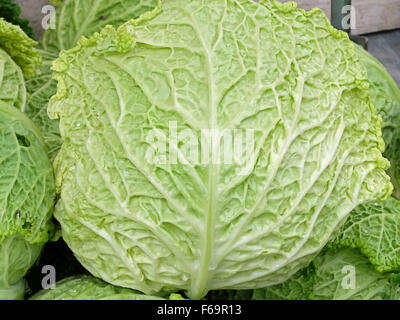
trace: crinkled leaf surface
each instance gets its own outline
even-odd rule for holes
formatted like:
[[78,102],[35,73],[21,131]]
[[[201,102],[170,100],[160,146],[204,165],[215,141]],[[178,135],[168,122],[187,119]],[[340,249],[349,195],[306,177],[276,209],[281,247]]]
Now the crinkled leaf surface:
[[116,287],[91,276],[82,275],[80,276],[75,276],[64,279],[56,283],[56,288],[49,290],[42,290],[30,298],[30,300],[163,300],[162,298],[153,296],[147,296],[133,290],[124,288]]
[[219,291],[210,293],[211,298],[235,300],[247,300],[251,299],[258,300],[396,300],[400,299],[400,278],[398,274],[386,274],[378,272],[366,257],[357,250],[349,248],[323,250],[323,252],[308,267],[298,272],[289,279],[281,284],[272,286],[262,289],[238,291]]
[[329,244],[330,247],[351,247],[360,249],[362,253],[368,257],[370,261],[374,264],[378,271],[400,271],[400,255],[399,251],[400,243],[400,202],[392,197],[381,203],[370,203],[358,206],[352,213],[340,231],[340,235]]
[[25,112],[41,131],[47,148],[50,159],[54,159],[62,143],[59,133],[59,125],[58,121],[51,120],[48,116],[47,109],[48,102],[52,95],[56,93],[56,81],[51,78],[51,72],[50,65],[46,62],[41,66],[40,70],[36,76],[26,81],[26,85],[29,96],[27,100],[27,104],[25,110]]
[[24,76],[33,76],[37,67],[40,63],[40,53],[34,47],[37,43],[31,39],[17,26],[10,24],[0,17],[0,100],[17,108],[24,111],[26,102],[26,92]]
[[[1,168],[0,173],[0,272],[2,276],[0,282],[0,289],[3,298],[15,291],[12,287],[22,278],[38,256],[42,245],[47,242],[52,225],[50,221],[53,210],[55,194],[54,178],[53,171],[38,130],[28,118],[13,106],[0,101],[0,148],[1,152],[0,159]],[[21,286],[17,285],[17,289],[21,291]]]
[[46,242],[55,194],[54,181],[52,166],[47,156],[39,131],[25,115],[10,106],[0,102],[0,144],[2,152],[0,159],[1,166],[0,179],[0,239],[16,234],[20,234],[25,237],[28,242],[35,243]]
[[24,298],[25,288],[25,283],[24,276],[37,259],[42,249],[42,244],[30,243],[22,236],[19,234],[15,234],[15,235],[4,237],[0,240],[0,300],[19,300]]
[[[358,61],[347,35],[332,28],[321,10],[305,11],[296,9],[293,2],[283,4],[270,0],[261,4],[248,0],[205,1],[171,0],[163,3],[162,7],[116,29],[108,27],[88,40],[83,38],[73,50],[62,53],[54,65],[59,90],[49,104],[49,115],[60,120],[60,129],[64,144],[56,160],[57,186],[62,195],[56,210],[56,218],[61,222],[64,238],[82,264],[94,275],[116,285],[137,289],[147,294],[184,289],[190,298],[200,298],[213,289],[253,289],[280,283],[310,262],[356,205],[369,201],[385,199],[393,190],[385,171],[389,162],[382,157],[381,119],[376,114],[369,95],[365,69]],[[175,123],[178,132],[195,132],[195,143],[201,146],[201,130],[254,130],[254,144],[245,144],[243,154],[250,154],[243,162],[223,163],[216,161],[201,162],[191,159],[174,164],[151,161],[147,154],[154,146],[147,136],[156,129],[169,141],[171,123]],[[220,143],[207,150],[208,159],[222,158],[224,146]],[[185,143],[171,144],[171,153],[184,154]]]
[[[317,268],[314,260],[310,266],[299,271],[295,274],[288,280],[280,284],[268,287],[264,289],[257,289],[252,292],[252,299],[259,300],[312,300],[314,296],[314,288],[317,282],[318,277],[317,272]],[[241,291],[236,291],[239,293]]]
[[34,48],[37,44],[37,42],[28,37],[22,30],[19,26],[16,26],[7,22],[2,18],[0,18],[0,48],[9,54],[16,64],[21,68],[23,73],[25,77],[29,78],[35,75],[37,66],[39,66],[41,62],[41,56],[38,50]]
[[253,299],[264,300],[299,300],[303,299],[326,300],[373,300],[396,299],[395,288],[398,284],[391,281],[391,277],[378,272],[368,260],[367,258],[354,249],[348,248],[336,250],[327,250],[316,258],[313,265],[298,273],[282,284],[254,291]]
[[89,36],[93,33],[100,30],[106,25],[118,26],[127,20],[139,17],[141,14],[155,7],[158,0],[67,0],[56,2],[59,7],[56,12],[56,28],[46,30],[43,35],[40,41],[40,45],[43,55],[44,62],[37,76],[27,81],[27,89],[30,95],[26,109],[28,115],[41,130],[51,159],[53,160],[57,153],[62,143],[60,137],[58,125],[58,121],[54,120],[50,120],[47,114],[47,106],[51,96],[55,94],[57,90],[57,82],[51,78],[51,66],[52,62],[58,55],[61,50],[72,48],[81,36]]
[[19,67],[5,51],[0,48],[0,100],[8,104],[12,105],[16,108],[22,111],[25,107],[26,99],[26,89],[23,75],[21,70]]
[[336,300],[375,300],[388,299],[390,294],[391,286],[390,279],[375,270],[375,269],[368,260],[356,250],[352,249],[344,249],[336,251],[329,251],[325,254],[317,257],[316,262],[318,269],[316,283],[313,295],[313,299]]
[[41,48],[48,52],[52,52],[57,56],[61,50],[72,48],[82,36],[89,36],[99,31],[107,25],[119,26],[128,20],[139,17],[142,14],[154,8],[157,4],[157,0],[64,0],[57,9],[56,18],[56,28],[46,30],[40,41]]
[[374,57],[367,52],[362,48],[357,46],[356,51],[359,56],[361,61],[367,69],[370,86],[369,90],[375,107],[380,115],[382,116],[383,122],[382,126],[383,136],[386,146],[384,156],[390,160],[391,166],[388,171],[391,177],[394,188],[393,196],[400,200],[400,111],[400,89],[394,80],[383,65]]

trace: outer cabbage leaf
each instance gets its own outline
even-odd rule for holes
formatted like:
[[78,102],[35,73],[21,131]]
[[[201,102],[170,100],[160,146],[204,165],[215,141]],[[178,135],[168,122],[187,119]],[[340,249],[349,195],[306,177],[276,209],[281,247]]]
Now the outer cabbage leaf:
[[51,78],[51,66],[52,62],[58,55],[62,49],[69,49],[73,47],[81,36],[89,36],[93,33],[100,30],[107,24],[117,26],[130,19],[139,17],[142,13],[155,7],[158,0],[67,0],[63,1],[57,1],[57,6],[61,6],[56,10],[56,28],[46,30],[43,35],[40,41],[40,45],[44,62],[38,75],[27,82],[27,89],[30,95],[26,109],[28,115],[41,130],[52,161],[59,150],[61,142],[58,125],[58,121],[50,120],[47,114],[47,106],[51,96],[55,94],[57,90],[57,82]]
[[280,284],[262,289],[258,289],[253,291],[252,299],[259,300],[312,300],[314,295],[314,288],[317,282],[318,277],[317,273],[317,269],[314,260],[313,263],[308,267],[299,271],[288,280]]
[[[354,47],[346,34],[333,28],[321,10],[297,10],[293,2],[282,4],[276,1],[266,1],[261,4],[248,0],[206,1],[170,0],[151,12],[118,28],[106,27],[101,33],[80,41],[74,49],[62,53],[53,66],[58,84],[58,92],[51,100],[48,110],[51,118],[60,118],[60,130],[64,143],[55,161],[57,186],[61,194],[55,214],[62,227],[63,237],[81,263],[94,275],[110,283],[138,290],[147,294],[185,290],[190,298],[202,298],[209,290],[261,288],[283,282],[313,259],[356,205],[370,201],[386,199],[393,190],[385,171],[390,163],[382,157],[381,117],[377,116],[368,92],[366,72],[355,56]],[[224,148],[216,133],[225,130],[254,131],[254,144],[243,144],[244,161],[220,162]],[[201,131],[210,130],[218,142],[211,148],[203,146],[210,161],[203,162],[185,158],[186,143],[172,143],[171,124],[176,124],[176,131],[194,133],[194,145],[201,145]],[[147,136],[157,129],[172,147],[164,150],[173,160],[173,154],[181,155],[177,164],[155,160],[147,151],[156,149]]]
[[26,81],[26,85],[29,95],[26,107],[25,112],[30,118],[41,130],[48,152],[50,159],[53,161],[62,143],[59,133],[59,125],[58,121],[51,120],[48,116],[47,109],[48,102],[52,95],[56,93],[56,83],[51,76],[50,62],[45,59],[45,63],[41,67],[37,76]]
[[17,234],[12,236],[2,237],[0,244],[0,272],[1,276],[0,285],[0,300],[20,300],[24,298],[25,290],[25,283],[24,276],[40,255],[42,248],[42,244],[29,243],[29,242],[25,240],[23,236]]
[[19,67],[5,51],[0,48],[0,101],[13,105],[16,108],[22,111],[24,110],[26,101],[26,91],[24,79],[21,69]]
[[11,105],[6,104],[0,101],[0,148],[2,152],[0,156],[0,263],[0,299],[11,299],[23,296],[24,289],[23,280],[21,280],[39,255],[42,245],[48,240],[52,225],[50,220],[53,210],[55,194],[54,178],[53,171],[38,130],[31,121]]
[[207,296],[207,300],[311,300],[313,297],[313,293],[317,278],[315,262],[314,260],[310,265],[310,266],[300,270],[286,281],[282,283],[265,288],[253,290],[227,290],[211,291]]
[[89,36],[99,31],[107,25],[118,26],[131,19],[139,17],[142,14],[154,8],[157,4],[157,0],[66,0],[56,5],[60,5],[56,13],[56,28],[46,30],[43,35],[40,41],[41,48],[48,52],[52,52],[57,56],[60,51],[74,47],[79,39],[83,36]]
[[[337,251],[329,251],[325,254],[317,257],[316,262],[318,268],[316,284],[314,288],[313,299],[335,300],[375,300],[388,299],[390,294],[391,284],[390,279],[375,270],[368,260],[356,250],[352,249],[344,249]],[[354,288],[350,287],[352,286],[351,280],[347,277],[351,276],[351,268],[354,268],[355,274]]]
[[33,76],[36,67],[40,62],[40,53],[34,47],[37,43],[32,40],[17,26],[10,24],[0,17],[0,101],[10,104],[23,111],[25,107],[26,99],[26,92],[24,76]]
[[388,300],[400,300],[400,274],[398,273],[394,273],[396,274],[392,274],[389,276],[390,282],[388,294],[386,298]]
[[388,173],[391,177],[394,188],[393,196],[400,200],[400,111],[400,89],[393,78],[389,74],[384,66],[374,57],[361,47],[356,46],[357,52],[362,63],[366,66],[368,73],[368,78],[370,85],[369,90],[375,106],[378,112],[382,116],[383,122],[382,129],[383,133],[383,137],[386,144],[386,149],[383,155],[390,160],[391,164]]
[[[374,300],[399,299],[394,289],[399,283],[393,283],[390,277],[376,271],[372,264],[358,250],[347,248],[338,250],[327,250],[316,258],[313,265],[298,273],[282,284],[254,291],[253,299],[261,300],[265,299],[270,300],[299,300],[303,299],[326,300]],[[303,293],[309,293],[308,296]]]
[[37,44],[37,42],[28,37],[22,30],[19,26],[13,25],[7,22],[2,18],[0,18],[0,48],[7,52],[15,62],[22,70],[24,76],[28,78],[34,76],[36,72],[36,68],[41,64],[41,55],[38,50],[34,48]]
[[145,295],[130,289],[122,288],[111,285],[91,276],[83,275],[79,276],[75,276],[64,279],[56,283],[56,288],[54,289],[42,290],[31,297],[30,300],[164,300],[163,298],[154,296],[147,296]]
[[358,206],[352,213],[340,231],[340,235],[329,244],[330,247],[351,247],[360,249],[363,254],[368,258],[378,271],[384,272],[391,271],[400,271],[400,255],[399,251],[400,243],[400,201],[390,198],[381,203],[370,203]]
[[378,272],[365,256],[357,250],[348,248],[325,250],[316,258],[310,266],[298,272],[288,280],[281,284],[272,286],[262,289],[257,289],[253,291],[235,291],[227,292],[221,291],[209,296],[213,299],[222,297],[223,299],[236,300],[248,299],[261,300],[396,300],[400,299],[400,279],[398,274],[385,274]]

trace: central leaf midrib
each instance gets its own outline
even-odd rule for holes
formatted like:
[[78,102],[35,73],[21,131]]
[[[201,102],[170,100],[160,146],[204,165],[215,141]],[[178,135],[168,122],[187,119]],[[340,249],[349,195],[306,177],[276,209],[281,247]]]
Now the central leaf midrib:
[[[208,167],[209,165],[208,176],[208,193],[207,198],[208,207],[206,212],[204,234],[200,236],[200,251],[199,262],[200,262],[198,271],[194,276],[190,290],[190,296],[194,299],[200,299],[205,293],[208,281],[209,281],[209,268],[213,246],[213,228],[216,209],[217,190],[218,170],[219,166],[213,162],[214,143],[211,140],[211,146],[209,149]],[[212,53],[208,49],[199,29],[192,16],[193,27],[203,48],[206,62],[206,67],[208,78],[208,128],[206,129],[212,130],[217,128],[216,110],[216,106],[214,90],[214,80],[212,70],[212,63],[211,59]]]

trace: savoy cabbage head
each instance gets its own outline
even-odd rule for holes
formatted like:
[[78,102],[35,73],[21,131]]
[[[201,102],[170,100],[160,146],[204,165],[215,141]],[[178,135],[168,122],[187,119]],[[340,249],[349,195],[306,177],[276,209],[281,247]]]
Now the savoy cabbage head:
[[55,194],[53,170],[44,147],[41,136],[34,124],[19,111],[11,105],[0,101],[0,147],[2,151],[0,159],[2,167],[0,175],[0,275],[0,299],[11,299],[22,298],[24,294],[24,282],[23,277],[38,257],[42,247],[49,239],[49,234],[52,229],[51,217],[53,208]]
[[[293,2],[283,4],[273,0],[258,3],[248,0],[166,0],[155,9],[115,29],[109,25],[88,39],[83,37],[74,49],[62,52],[53,67],[58,86],[57,94],[51,99],[48,110],[51,118],[59,118],[63,146],[55,161],[57,189],[60,195],[55,214],[62,227],[63,237],[81,263],[94,275],[112,284],[139,290],[147,294],[185,290],[190,298],[201,298],[211,289],[254,289],[281,283],[309,263],[325,245],[333,234],[345,221],[352,209],[361,203],[387,198],[393,190],[386,172],[390,163],[381,156],[385,146],[381,134],[382,120],[376,113],[369,94],[366,70],[359,61],[353,45],[346,34],[333,28],[321,10],[298,10]],[[222,160],[230,140],[221,140],[222,133],[229,130],[253,137],[253,143],[240,142],[242,159]],[[203,140],[203,132],[209,132],[208,140]],[[199,160],[196,151],[206,157]]]
[[393,196],[400,200],[400,111],[400,89],[395,81],[391,76],[383,65],[374,57],[361,47],[356,46],[356,51],[361,61],[368,71],[368,78],[370,86],[369,90],[375,106],[378,112],[382,117],[383,121],[382,128],[383,137],[386,144],[384,155],[392,163],[387,173],[390,175],[394,188]]
[[0,19],[0,151],[0,256],[0,299],[18,299],[23,297],[25,289],[23,277],[35,261],[40,253],[43,244],[47,242],[52,226],[50,221],[53,210],[55,191],[53,169],[46,152],[41,134],[34,124],[20,110],[24,109],[26,97],[25,83],[23,75],[30,76],[34,75],[35,68],[40,61],[40,54],[33,47],[36,43],[27,37],[20,28],[12,25]]

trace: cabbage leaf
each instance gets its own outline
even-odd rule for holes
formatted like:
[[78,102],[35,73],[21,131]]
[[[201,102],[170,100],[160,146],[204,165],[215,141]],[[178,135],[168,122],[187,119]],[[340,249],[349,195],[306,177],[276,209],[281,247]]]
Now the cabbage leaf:
[[262,289],[255,290],[251,299],[262,300],[301,300],[305,299],[322,300],[397,300],[400,298],[399,291],[400,287],[397,275],[386,275],[377,271],[367,258],[357,250],[349,248],[334,250],[326,250],[316,258],[313,265],[299,272],[287,281],[282,284]]
[[0,17],[0,101],[10,104],[22,111],[24,110],[26,101],[26,90],[24,76],[34,76],[36,68],[40,63],[41,59],[40,54],[34,47],[37,43],[31,39],[22,31],[20,27],[10,24]]
[[79,275],[66,278],[56,283],[55,289],[43,289],[31,297],[30,300],[164,300],[163,298],[154,296],[147,296],[129,289],[116,287],[102,281],[102,280],[86,275]]
[[24,280],[22,279],[39,255],[42,247],[49,239],[49,234],[53,227],[51,220],[54,205],[55,191],[53,170],[45,149],[42,139],[38,130],[30,120],[22,113],[11,105],[0,101],[0,148],[2,152],[0,156],[1,169],[0,174],[0,275],[0,299],[11,299],[22,298],[24,293]]
[[383,137],[386,144],[384,155],[391,163],[388,173],[391,177],[394,188],[393,196],[400,200],[400,112],[400,89],[395,81],[390,75],[384,66],[374,57],[361,47],[356,46],[356,51],[361,61],[367,69],[370,86],[369,90],[375,106],[378,112],[382,116],[383,122],[382,127]]
[[385,201],[380,203],[374,202],[358,206],[352,213],[340,231],[340,235],[329,244],[329,247],[350,247],[359,249],[370,261],[374,265],[378,271],[384,272],[393,271],[400,271],[400,254],[398,250],[400,246],[400,202],[392,197]]
[[47,107],[50,97],[56,93],[57,82],[51,79],[51,65],[53,60],[55,60],[61,50],[73,48],[80,37],[85,36],[89,36],[93,33],[101,30],[104,26],[109,25],[117,26],[130,19],[139,17],[143,13],[155,7],[157,0],[66,0],[56,2],[59,7],[56,11],[56,29],[46,29],[40,40],[40,48],[43,55],[43,64],[38,75],[27,81],[27,89],[29,94],[26,110],[27,114],[42,131],[46,145],[49,151],[50,158],[54,159],[62,143],[59,132],[58,121],[50,120],[47,114]]
[[26,89],[23,74],[20,68],[6,52],[0,48],[0,101],[12,105],[16,108],[22,111],[24,110],[26,101]]
[[41,63],[42,58],[40,52],[34,48],[37,44],[37,42],[28,37],[22,30],[20,27],[7,22],[2,18],[0,18],[0,48],[7,53],[13,60],[21,69],[23,73],[26,78],[33,77],[36,73],[36,69]]

